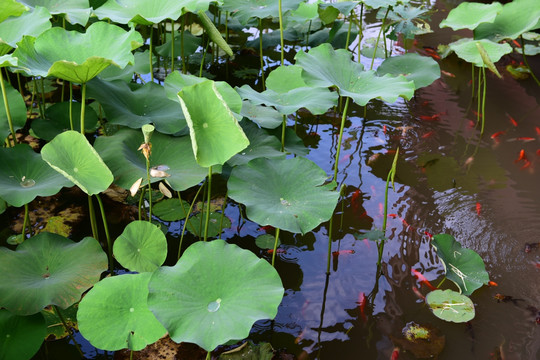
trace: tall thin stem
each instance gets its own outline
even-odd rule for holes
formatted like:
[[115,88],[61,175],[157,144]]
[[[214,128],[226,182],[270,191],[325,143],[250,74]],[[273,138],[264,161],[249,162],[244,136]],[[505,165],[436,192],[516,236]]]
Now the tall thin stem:
[[71,330],[68,326],[57,305],[52,305],[53,308],[56,314],[61,321],[72,342],[73,342],[77,350],[83,359],[85,358],[79,345],[76,341]]
[[540,86],[540,82],[533,72],[528,62],[525,52],[525,45],[522,34],[520,36],[521,42],[522,56],[525,64],[529,70],[530,73],[533,78],[537,84],[539,86]]
[[282,0],[278,0],[279,2],[279,21],[280,35],[281,55],[281,65],[284,65],[284,34],[283,23],[282,4]]
[[210,211],[211,193],[212,173],[212,166],[209,167],[209,168],[207,184],[207,198],[206,211],[206,215],[204,233],[204,241],[207,241],[208,229],[210,217]]
[[150,164],[149,159],[146,159],[147,180],[148,182],[148,189],[149,195],[148,193],[149,209],[149,214],[148,221],[151,222],[152,218],[152,190],[151,185],[150,168]]
[[99,194],[95,195],[99,205],[103,223],[105,233],[108,247],[109,270],[112,276],[114,268],[112,253],[113,249],[112,248],[112,244],[111,239],[109,234],[108,225],[102,200],[100,198]]
[[485,108],[487,85],[487,79],[485,73],[485,68],[486,67],[482,66],[482,73],[483,83],[482,102],[481,114],[482,119],[481,128],[481,135],[483,135],[485,123],[486,114],[485,113]]
[[285,150],[285,144],[286,126],[286,122],[287,116],[285,115],[283,115],[282,125],[281,148],[281,152],[284,152]]
[[92,198],[89,194],[88,197],[88,204],[90,220],[92,233],[93,237],[97,240],[99,240],[95,215],[94,207]]
[[331,253],[332,240],[333,224],[333,213],[332,215],[329,222],[328,235],[328,241],[327,260],[327,265],[326,274],[329,275],[330,273]]
[[274,249],[273,247],[272,259],[271,263],[272,267],[275,267],[275,259],[277,250],[277,246],[279,239],[280,228],[276,228],[275,236]]
[[[17,142],[14,128],[10,110],[5,86],[1,69],[0,70],[0,85],[2,93],[5,110],[10,130],[13,140],[13,145]],[[11,144],[8,140],[8,144],[10,144],[11,146]]]
[[190,215],[192,211],[198,196],[201,191],[203,187],[201,185],[198,190],[193,199],[187,214],[186,215],[186,219],[184,222],[182,230],[179,244],[178,253],[177,259],[180,259],[181,250],[182,246],[183,239],[186,227],[188,223],[189,215]]
[[28,204],[27,202],[24,206],[25,209],[24,216],[22,231],[22,240],[24,241],[26,238],[26,227],[30,225],[28,223],[29,211]]
[[184,43],[184,39],[185,17],[188,15],[183,15],[181,19],[181,50],[180,48],[181,53],[182,63],[182,73],[185,74],[187,73],[186,63],[185,60]]
[[385,22],[387,18],[387,16],[390,10],[390,8],[389,6],[382,21],[381,27],[377,37],[374,49],[374,51],[370,67],[370,70],[373,69],[374,62],[376,55],[380,38],[385,26]]
[[73,104],[73,87],[70,81],[69,84],[70,99],[69,100],[69,111],[70,129],[73,130],[74,130],[73,119],[73,110],[72,112]]
[[261,75],[262,91],[266,90],[265,83],[264,62],[263,51],[263,33],[262,20],[263,19],[259,18],[259,51],[260,61]]
[[338,166],[342,140],[344,127],[348,109],[350,97],[347,97],[343,111],[340,127],[339,135],[337,145],[336,157],[335,158],[334,173],[333,180],[337,180]]
[[86,83],[82,83],[81,86],[82,90],[81,101],[81,107],[80,126],[80,131],[84,136],[85,130],[85,110],[86,104],[85,106],[86,98]]
[[171,46],[171,73],[174,72],[175,62],[175,43],[174,45],[175,39],[175,31],[174,27],[175,23],[174,20],[171,19],[171,41],[172,39]]
[[150,30],[149,49],[149,57],[150,73],[152,83],[154,81],[153,70],[153,25],[150,25]]

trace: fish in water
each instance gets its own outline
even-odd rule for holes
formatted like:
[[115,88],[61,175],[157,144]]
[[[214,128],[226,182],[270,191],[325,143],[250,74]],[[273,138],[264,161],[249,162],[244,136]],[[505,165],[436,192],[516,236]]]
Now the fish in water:
[[438,288],[436,288],[425,278],[423,274],[416,270],[411,268],[411,271],[412,273],[420,282],[421,283],[425,285],[431,290],[435,290]]

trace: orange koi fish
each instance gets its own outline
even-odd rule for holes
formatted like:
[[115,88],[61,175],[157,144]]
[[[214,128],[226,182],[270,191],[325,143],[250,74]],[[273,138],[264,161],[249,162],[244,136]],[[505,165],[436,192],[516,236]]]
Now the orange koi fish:
[[[276,251],[277,254],[285,254],[286,252],[286,250],[284,249],[279,249],[279,247]],[[274,250],[272,249],[268,249],[267,252],[267,254],[273,254]]]
[[429,237],[430,241],[431,240],[433,239],[433,235],[429,232],[428,231],[424,231],[424,234]]
[[489,281],[488,284],[488,286],[493,286],[491,287],[495,286],[499,286],[498,285],[497,283],[493,281]]
[[511,123],[514,127],[517,127],[518,125],[517,121],[511,116],[508,114],[506,114],[509,119]]
[[512,41],[516,47],[520,48],[522,47],[521,44],[514,39]]
[[480,203],[478,201],[476,204],[476,212],[479,217],[481,215],[481,211],[482,207]]
[[505,131],[498,131],[491,135],[491,139],[495,139],[502,135],[506,133]]
[[526,159],[524,165],[519,169],[522,170],[523,170],[531,166],[531,162],[530,161]]
[[431,121],[440,120],[440,114],[436,114],[432,115],[421,115],[418,117],[422,120],[427,121]]
[[535,127],[536,133],[539,137],[540,135],[540,127]]
[[390,360],[398,360],[399,358],[400,351],[399,348],[395,347],[394,348],[391,355]]
[[351,199],[351,204],[355,212],[357,211],[359,207],[359,203],[358,200],[360,196],[360,190],[358,189],[352,194]]
[[522,149],[521,148],[518,158],[513,162],[517,163],[523,160],[527,160],[527,158],[525,154],[525,151]]
[[363,322],[367,322],[367,318],[365,314],[365,308],[367,300],[366,296],[365,296],[364,292],[360,292],[359,295],[358,301],[360,312],[360,316]]
[[536,140],[535,138],[531,137],[518,137],[517,140],[521,141],[528,142]]
[[426,138],[428,138],[432,136],[432,134],[433,136],[435,132],[434,131],[430,131],[428,132],[421,136],[421,137],[425,139]]
[[423,275],[423,274],[416,270],[411,268],[411,271],[412,273],[420,282],[421,283],[425,285],[431,290],[436,290],[436,289]]
[[414,293],[420,300],[425,301],[425,297],[416,286],[413,286],[412,289]]
[[444,70],[441,70],[441,73],[446,76],[453,78],[454,78],[456,77],[457,76],[452,73],[448,72]]
[[353,250],[341,250],[332,252],[333,257],[338,257],[340,255],[350,254],[354,254],[356,252]]

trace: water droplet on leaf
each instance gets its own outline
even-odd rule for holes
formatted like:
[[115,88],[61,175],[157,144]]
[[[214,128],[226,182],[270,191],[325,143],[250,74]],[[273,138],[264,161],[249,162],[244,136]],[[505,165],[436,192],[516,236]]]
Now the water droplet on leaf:
[[218,311],[220,307],[221,299],[219,298],[215,301],[210,302],[207,306],[207,310],[210,312],[214,312]]

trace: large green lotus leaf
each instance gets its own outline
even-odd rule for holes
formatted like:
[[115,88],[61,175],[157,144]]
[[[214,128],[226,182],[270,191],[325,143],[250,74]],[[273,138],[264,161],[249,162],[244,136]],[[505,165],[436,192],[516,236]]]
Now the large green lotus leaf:
[[[24,127],[27,119],[26,108],[24,100],[19,92],[12,87],[8,83],[4,83],[11,116],[13,125],[15,131]],[[3,96],[0,96],[0,138],[2,142],[10,134],[10,130],[8,120],[5,109],[4,100]],[[6,60],[11,63],[13,58]]]
[[506,43],[500,44],[486,39],[476,40],[469,38],[464,38],[449,44],[449,48],[456,53],[457,56],[462,59],[479,67],[484,66],[484,62],[475,43],[480,43],[487,53],[491,61],[495,63],[504,55],[512,52],[512,47]]
[[272,71],[268,76],[266,80],[266,88],[274,91],[278,93],[286,93],[291,90],[308,86],[305,82],[302,77],[302,67],[295,65],[290,65],[288,66],[280,66]]
[[409,80],[413,81],[416,89],[430,85],[433,82],[440,77],[440,66],[435,60],[430,57],[422,56],[416,53],[408,53],[406,54],[392,57],[385,59],[377,69],[377,74],[382,75],[386,74],[397,75],[403,75]]
[[430,292],[426,297],[426,302],[435,316],[443,320],[458,323],[467,322],[473,319],[475,315],[475,310],[474,305],[470,298],[464,295],[449,289],[445,290],[435,290]]
[[389,75],[377,76],[375,71],[363,71],[363,66],[351,60],[351,53],[344,49],[334,50],[330,44],[324,43],[306,53],[301,51],[295,55],[297,65],[301,66],[304,70],[302,74],[306,83],[311,86],[327,87],[338,86],[340,95],[350,97],[358,104],[364,106],[372,99],[377,98],[389,102],[395,102],[401,96],[409,100],[413,96],[415,88],[414,83],[402,76],[394,77]]
[[0,56],[0,67],[17,66],[18,64],[18,60],[17,58],[12,56],[12,54],[8,54],[10,55],[4,55]]
[[463,248],[460,243],[455,240],[453,236],[446,234],[435,235],[431,243],[436,250],[439,258],[445,266],[446,273],[446,277],[457,285],[464,295],[470,295],[477,289],[489,282],[489,276],[485,269],[484,263],[481,257],[474,250]]
[[107,189],[113,181],[113,175],[107,166],[103,161],[97,152],[88,141],[85,136],[75,131],[69,130],[58,135],[50,142],[43,147],[41,152],[43,159],[54,169],[70,180],[89,195],[97,194]]
[[155,126],[156,130],[162,133],[171,134],[177,133],[186,126],[186,122],[182,113],[181,108],[178,103],[167,98],[163,87],[153,82],[149,82],[141,86],[137,84],[133,85],[133,90],[128,84],[121,80],[110,81],[104,81],[99,79],[95,79],[88,84],[88,96],[95,99],[102,105],[109,123],[126,126],[136,129],[140,129],[143,125],[151,123]]
[[319,4],[319,9],[318,11],[320,19],[322,20],[324,24],[328,24],[332,23],[336,20],[340,13],[348,16],[353,8],[357,6],[360,2],[349,1],[345,2],[325,3]]
[[270,129],[274,129],[282,124],[283,117],[278,111],[273,108],[260,105],[256,105],[247,99],[242,102],[242,108],[241,115],[251,120],[263,128]]
[[[64,131],[70,129],[69,108],[70,102],[64,102],[56,103],[45,110],[45,119],[38,118],[32,121],[32,129],[39,138],[49,141],[53,139],[55,136]],[[85,131],[91,133],[96,130],[98,123],[98,116],[94,110],[90,107],[85,108]],[[81,103],[76,102],[72,102],[72,118],[74,130],[79,132],[80,128],[80,123]]]
[[190,206],[187,202],[182,200],[180,201],[174,197],[170,199],[165,199],[160,201],[153,206],[153,215],[164,221],[176,221],[181,220],[185,218],[187,214],[186,213]]
[[258,105],[262,104],[275,107],[281,114],[286,115],[292,114],[301,108],[305,108],[315,115],[323,114],[337,104],[338,93],[334,92],[330,92],[326,87],[308,87],[296,88],[284,93],[278,93],[272,90],[267,90],[261,93],[254,90],[248,85],[244,85],[236,90],[243,99],[249,100],[254,104]]
[[[165,91],[169,99],[179,102],[178,93],[180,91],[185,87],[200,83],[208,80],[208,79],[191,75],[183,74],[178,71],[174,71],[166,77],[164,84]],[[221,81],[216,81],[214,83],[218,92],[225,101],[227,105],[233,113],[238,114],[242,111],[242,99],[238,94],[227,82]]]
[[18,245],[16,252],[0,246],[0,272],[4,275],[0,287],[0,306],[18,315],[31,315],[39,312],[47,305],[56,305],[64,309],[78,301],[84,292],[99,280],[101,273],[107,269],[107,257],[97,240],[87,237],[77,243],[60,235],[42,232]]
[[327,177],[325,172],[314,163],[306,158],[299,157],[290,159],[269,159],[259,158],[251,161],[246,165],[235,167],[232,172],[228,182],[229,196],[236,201],[246,205],[248,218],[264,226],[269,225],[296,233],[307,233],[323,222],[330,218],[337,203],[339,193],[335,191],[329,191],[326,187],[322,186]]
[[486,4],[471,2],[464,2],[459,5],[450,11],[445,19],[443,19],[439,25],[440,28],[449,27],[454,30],[465,29],[474,30],[480,23],[490,23],[494,21],[497,15],[502,9],[503,7],[500,3],[496,2],[490,4]]
[[[234,18],[235,18],[243,25],[247,24],[248,20],[254,17],[262,19],[268,17],[278,17],[279,11],[278,2],[273,0],[224,0],[221,8],[232,13]],[[282,13],[286,13],[288,11],[297,9],[302,0],[290,0],[282,2]]]
[[230,159],[227,163],[232,166],[243,165],[256,158],[263,157],[268,158],[285,157],[285,153],[281,152],[281,142],[274,136],[269,134],[264,130],[259,128],[253,121],[244,120],[239,123],[249,140],[250,145],[240,153],[237,154]]
[[36,7],[33,11],[27,12],[18,17],[11,17],[0,23],[0,55],[4,55],[12,49],[16,47],[16,43],[21,40],[24,35],[28,35],[36,37],[43,32],[51,27],[50,19],[51,15],[44,7]]
[[213,81],[209,80],[186,87],[177,94],[179,99],[190,130],[193,152],[199,165],[206,167],[217,165],[222,165],[233,156],[243,150],[249,145],[249,141],[223,98],[218,91]]
[[42,314],[36,314],[29,316],[19,316],[11,313],[4,309],[0,309],[0,360],[29,359],[38,351],[43,341],[46,334],[46,325]]
[[128,32],[117,26],[102,22],[97,22],[88,27],[86,33],[80,33],[76,31],[67,31],[59,27],[55,27],[45,31],[38,38],[24,37],[13,54],[18,57],[20,70],[30,75],[39,76],[54,76],[76,83],[86,83],[110,65],[113,64],[121,68],[134,63],[134,58],[131,51],[143,44],[141,35],[133,29]]
[[162,267],[154,272],[149,284],[148,306],[168,331],[171,338],[177,342],[193,342],[208,351],[232,339],[242,339],[248,336],[253,323],[258,320],[274,318],[284,293],[280,277],[267,261],[259,258],[251,252],[221,240],[215,240],[208,242],[196,242],[186,250],[176,265],[172,267]]
[[121,235],[115,240],[113,250],[114,256],[121,265],[131,271],[140,272],[152,272],[162,265],[166,258],[167,252],[167,242],[164,234],[157,226],[147,221],[133,221],[127,225]]
[[[150,157],[150,167],[164,165],[170,168],[166,172],[172,176],[166,178],[171,187],[178,192],[200,183],[208,175],[208,170],[198,165],[194,157],[191,147],[191,141],[189,137],[173,137],[154,132],[151,139],[152,145],[152,153]],[[129,129],[122,129],[112,136],[104,137],[98,137],[95,142],[95,148],[100,154],[113,173],[115,184],[123,188],[130,189],[133,183],[140,178],[146,179],[146,161],[141,152],[137,150],[144,141],[143,132]],[[151,178],[151,182],[158,182],[164,178]]]
[[10,148],[0,148],[0,196],[12,205],[18,207],[30,202],[38,196],[48,196],[57,194],[63,186],[68,187],[73,185],[73,183],[57,172],[48,165],[39,154],[35,153],[29,145],[23,144]]
[[527,31],[539,28],[540,12],[540,3],[536,0],[515,0],[505,4],[493,22],[480,24],[474,31],[474,37],[477,39],[490,39],[496,42],[506,39],[515,39]]
[[29,10],[30,9],[26,6],[15,0],[2,0],[2,5],[0,8],[0,22],[2,22],[6,19],[11,16],[15,17],[19,16],[25,12]]
[[166,330],[158,321],[149,309],[147,304],[148,286],[152,273],[144,273],[140,274],[128,274],[106,278],[96,284],[80,302],[77,316],[80,333],[93,345],[98,348],[109,351],[114,351],[126,348],[136,351],[140,350],[153,343],[166,334]]
[[88,0],[19,0],[19,2],[27,5],[33,8],[40,6],[46,8],[50,13],[55,15],[60,14],[65,14],[66,19],[73,24],[79,24],[83,26],[87,24],[91,11]]
[[149,25],[158,23],[166,19],[171,19],[176,20],[182,15],[183,1],[173,0],[108,0],[101,6],[93,11],[99,19],[109,19],[117,23],[126,24],[130,22],[143,25]]

